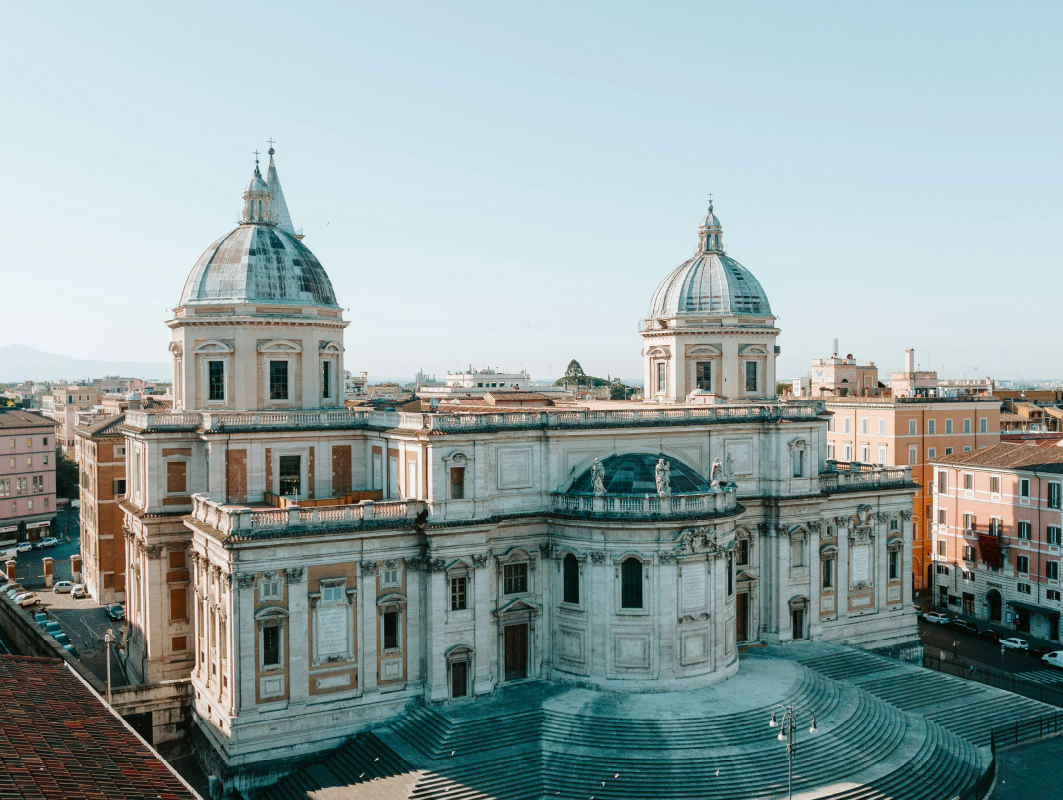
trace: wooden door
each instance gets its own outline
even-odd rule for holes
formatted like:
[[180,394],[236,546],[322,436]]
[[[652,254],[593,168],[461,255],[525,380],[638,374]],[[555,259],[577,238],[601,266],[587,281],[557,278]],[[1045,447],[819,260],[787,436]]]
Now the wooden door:
[[467,661],[454,662],[451,667],[452,690],[450,695],[454,698],[466,696],[467,692]]
[[736,638],[739,643],[749,639],[748,630],[748,621],[749,597],[748,593],[738,593],[736,597]]
[[803,609],[794,609],[792,612],[792,639],[799,639],[803,638],[803,618],[804,614]]
[[525,678],[527,674],[527,624],[504,626],[504,643],[505,681]]

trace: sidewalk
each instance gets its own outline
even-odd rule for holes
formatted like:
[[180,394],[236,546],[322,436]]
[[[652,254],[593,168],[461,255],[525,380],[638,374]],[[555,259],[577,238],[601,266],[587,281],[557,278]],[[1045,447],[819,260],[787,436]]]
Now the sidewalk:
[[927,609],[946,614],[952,619],[962,619],[978,625],[980,630],[991,629],[1001,634],[1005,638],[1017,637],[1028,641],[1031,647],[1040,646],[1046,646],[1054,650],[1063,650],[1063,642],[1046,639],[1042,639],[1035,637],[1030,634],[1002,624],[982,619],[972,615],[966,615],[955,611],[951,608],[928,604]]

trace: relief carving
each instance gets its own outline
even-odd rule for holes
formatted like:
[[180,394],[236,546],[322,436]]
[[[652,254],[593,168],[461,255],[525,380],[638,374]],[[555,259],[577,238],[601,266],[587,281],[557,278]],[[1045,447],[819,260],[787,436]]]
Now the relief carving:
[[808,522],[806,526],[808,530],[814,533],[820,533],[822,530],[822,522],[818,520],[814,520]]
[[913,513],[912,509],[907,509],[900,512],[902,520],[909,521],[912,519]]
[[888,522],[890,516],[888,513],[879,511],[881,512],[877,512],[876,517],[877,521],[883,523]]
[[291,567],[285,569],[286,579],[286,583],[290,585],[293,584],[301,583],[304,577],[305,567]]
[[715,530],[711,528],[692,528],[681,531],[678,541],[679,548],[684,552],[691,554],[703,553],[710,554],[715,554],[718,550],[717,536]]
[[141,550],[149,559],[157,559],[161,557],[163,547],[159,545],[142,545]]
[[236,575],[238,588],[252,588],[254,584],[256,576],[255,573],[248,572],[246,573],[240,573]]
[[552,547],[551,543],[547,542],[543,542],[539,544],[540,554],[542,559],[548,559],[552,558]]
[[471,558],[473,563],[474,567],[479,568],[486,567],[488,559],[488,554],[473,554]]
[[605,551],[592,551],[589,553],[592,563],[596,565],[600,565],[605,563],[607,559]]
[[372,561],[362,561],[360,565],[360,570],[362,575],[365,576],[375,575],[377,570],[378,562]]

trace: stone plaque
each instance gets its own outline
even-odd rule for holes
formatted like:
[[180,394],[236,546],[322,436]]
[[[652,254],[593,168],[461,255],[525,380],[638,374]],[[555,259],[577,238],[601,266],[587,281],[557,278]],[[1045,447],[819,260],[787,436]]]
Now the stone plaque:
[[706,603],[706,579],[704,563],[685,567],[682,573],[683,601],[683,610],[702,609]]
[[855,584],[862,582],[870,582],[870,569],[871,549],[871,545],[858,545],[851,548],[851,562],[850,583]]
[[889,586],[887,593],[887,602],[901,602],[901,586]]
[[324,657],[335,655],[346,655],[348,651],[348,610],[347,605],[341,606],[326,606],[318,608],[315,632],[318,657]]
[[525,488],[531,486],[531,452],[526,449],[499,449],[498,454],[498,484],[500,488]]
[[350,687],[351,677],[350,673],[342,673],[344,674],[326,676],[317,678],[316,685],[318,690],[341,687]]
[[857,608],[857,607],[870,606],[872,602],[871,596],[865,595],[851,598],[850,601],[850,607]]
[[751,473],[752,469],[751,444],[747,441],[728,441],[725,447],[725,453],[732,457],[734,472],[739,475],[747,475]]
[[616,658],[616,666],[622,668],[649,668],[650,662],[649,635],[627,634],[619,634],[615,636]]

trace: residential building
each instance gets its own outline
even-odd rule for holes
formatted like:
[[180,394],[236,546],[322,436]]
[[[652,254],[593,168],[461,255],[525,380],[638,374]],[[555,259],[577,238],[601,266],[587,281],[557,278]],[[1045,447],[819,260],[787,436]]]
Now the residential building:
[[[740,642],[812,639],[904,646],[918,643],[915,609],[903,566],[911,560],[912,480],[908,466],[839,472],[826,459],[828,415],[822,399],[783,404],[773,397],[777,330],[765,294],[749,271],[724,255],[712,207],[700,228],[698,255],[660,284],[643,327],[645,368],[658,403],[495,409],[490,413],[416,413],[344,408],[332,379],[343,374],[343,310],[319,261],[292,233],[270,149],[269,182],[256,169],[245,189],[241,224],[210,247],[193,267],[170,321],[175,380],[174,412],[127,411],[124,421],[129,482],[122,506],[127,530],[129,657],[136,679],[192,676],[195,749],[206,771],[245,796],[358,733],[424,704],[488,697],[498,688],[538,679],[626,693],[706,687],[736,675]],[[685,405],[698,380],[721,403]],[[505,382],[495,373],[471,373],[478,382]],[[501,387],[475,387],[485,395],[504,396]]]
[[[125,438],[121,428],[124,418],[124,412],[114,416],[105,416],[89,419],[75,429],[76,443],[75,449],[80,476],[80,551],[82,559],[82,582],[93,599],[100,605],[125,601],[126,572],[123,514],[118,504],[126,494],[126,471]],[[133,401],[134,411],[139,407],[139,399]]]
[[858,364],[853,355],[849,354],[842,358],[835,352],[830,358],[813,360],[808,379],[808,393],[812,397],[831,396],[843,397],[855,395],[860,396],[879,396],[883,388],[878,381],[878,369],[872,361],[865,365]]
[[933,556],[936,603],[950,610],[1005,625],[1040,638],[1060,641],[1059,617],[1063,609],[1060,577],[1063,540],[1063,447],[1004,443],[984,449],[955,453],[932,460],[934,496]]
[[932,518],[932,498],[929,487],[933,471],[926,464],[936,458],[995,445],[1000,442],[999,402],[992,398],[944,398],[915,396],[911,397],[852,397],[827,399],[826,406],[833,416],[827,432],[827,458],[860,470],[865,465],[905,466],[911,468],[913,480],[921,487],[913,499],[913,560],[911,566],[915,589],[923,590],[932,586],[932,542],[927,524]]
[[0,408],[0,542],[9,543],[37,540],[53,533],[56,514],[56,424],[37,413],[11,408]]
[[50,395],[45,395],[41,401],[41,411],[44,416],[55,421],[59,425],[56,434],[59,444],[70,458],[74,459],[75,433],[78,413],[90,413],[99,402],[99,393],[93,386],[80,384],[53,385]]
[[[486,367],[482,370],[474,370],[471,365],[466,371],[452,373],[448,372],[443,382],[419,380],[417,391],[418,396],[427,399],[436,398],[441,400],[452,397],[481,397],[493,390],[515,390],[528,391],[531,378],[526,371],[515,373]],[[419,375],[422,379],[427,376]]]

